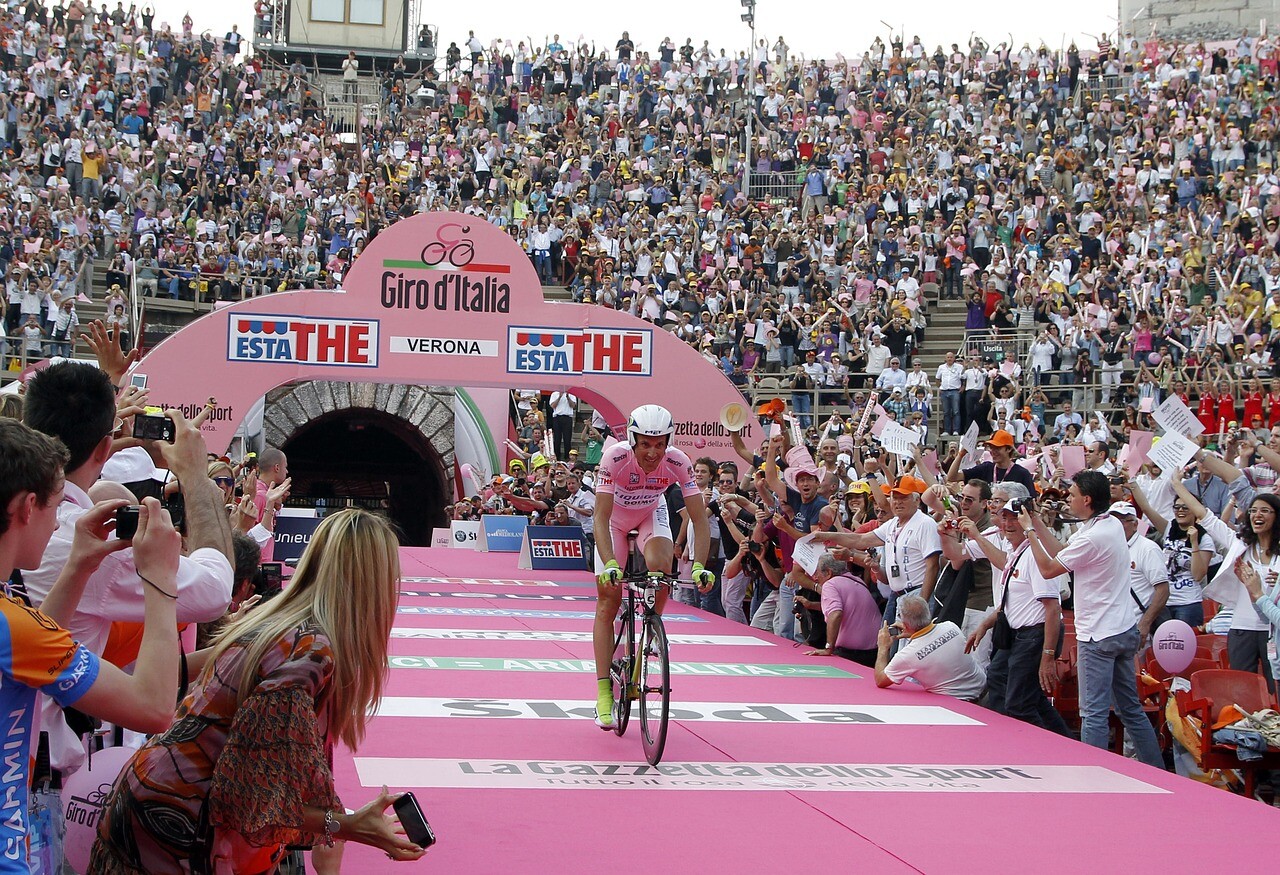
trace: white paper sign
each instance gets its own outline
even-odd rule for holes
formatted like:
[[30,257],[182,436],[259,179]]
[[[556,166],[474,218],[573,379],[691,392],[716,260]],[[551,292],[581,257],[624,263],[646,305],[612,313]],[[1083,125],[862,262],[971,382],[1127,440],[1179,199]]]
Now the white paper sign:
[[969,427],[961,438],[961,447],[971,459],[977,457],[977,448],[979,431],[977,421],[971,423]]
[[880,443],[888,450],[897,455],[912,458],[913,453],[912,447],[920,443],[920,436],[915,432],[893,421],[886,420],[884,428],[879,436]]
[[1177,432],[1169,431],[1146,452],[1147,459],[1161,468],[1161,479],[1168,479],[1176,474],[1180,476],[1181,470],[1200,448]]
[[1191,438],[1197,437],[1205,431],[1204,426],[1186,405],[1175,395],[1170,395],[1156,410],[1153,416],[1154,420],[1168,433],[1175,433]]
[[815,542],[813,534],[808,534],[796,541],[793,550],[792,560],[798,565],[812,578],[816,573],[820,558],[828,552],[822,544]]

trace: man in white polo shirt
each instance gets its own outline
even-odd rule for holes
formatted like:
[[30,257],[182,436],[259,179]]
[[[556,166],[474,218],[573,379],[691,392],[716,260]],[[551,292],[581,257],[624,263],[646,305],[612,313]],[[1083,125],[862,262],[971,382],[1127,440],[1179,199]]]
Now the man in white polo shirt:
[[938,577],[941,546],[936,525],[930,517],[920,509],[920,495],[928,488],[924,482],[909,475],[903,475],[893,485],[885,484],[880,487],[889,497],[893,517],[870,533],[819,532],[814,540],[860,550],[883,548],[881,563],[892,591],[885,613],[885,621],[892,624],[896,617],[896,603],[902,596],[917,595],[929,600]]
[[948,351],[945,355],[945,362],[938,366],[936,373],[942,405],[943,422],[942,427],[943,437],[960,434],[961,428],[961,395],[963,387],[964,368],[956,359],[955,352]]
[[1041,574],[1049,578],[1073,572],[1082,742],[1104,749],[1109,749],[1109,711],[1113,706],[1134,744],[1139,759],[1155,768],[1163,768],[1163,760],[1154,731],[1137,696],[1135,657],[1140,645],[1140,635],[1131,605],[1129,544],[1121,521],[1110,514],[1111,490],[1107,477],[1096,471],[1078,472],[1067,496],[1071,515],[1085,522],[1065,546],[1057,541],[1040,516],[1023,510],[1020,520]]
[[1162,549],[1138,531],[1139,523],[1136,509],[1130,502],[1116,502],[1111,505],[1110,512],[1119,519],[1124,528],[1130,552],[1130,604],[1137,622],[1140,635],[1140,648],[1147,644],[1156,625],[1157,618],[1165,612],[1170,589],[1167,564]]
[[[948,695],[969,701],[976,701],[981,694],[986,682],[985,674],[970,654],[966,652],[964,635],[956,625],[948,621],[932,623],[927,601],[917,596],[904,596],[899,603],[899,622],[892,627],[884,625],[879,632],[875,674],[876,686],[887,687],[912,679],[926,691]],[[897,654],[890,658],[889,653],[894,631],[899,633],[900,644]]]
[[1071,736],[1065,722],[1047,698],[1057,683],[1056,658],[1061,625],[1060,589],[1063,578],[1047,579],[1040,572],[1018,518],[1022,500],[1008,501],[995,516],[998,534],[987,538],[969,518],[959,522],[970,554],[977,552],[992,562],[994,607],[966,642],[966,652],[974,652],[989,630],[994,630],[1002,614],[1007,630],[993,635],[993,653],[987,669],[987,708],[1066,736]]

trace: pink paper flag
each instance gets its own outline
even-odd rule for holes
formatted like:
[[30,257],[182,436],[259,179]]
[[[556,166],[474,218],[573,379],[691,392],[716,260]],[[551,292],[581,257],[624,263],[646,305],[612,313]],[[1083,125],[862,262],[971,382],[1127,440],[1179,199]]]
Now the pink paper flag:
[[921,462],[925,468],[936,478],[941,477],[941,470],[938,461],[936,450],[929,450],[921,456]]
[[1139,430],[1131,430],[1128,443],[1129,453],[1127,465],[1130,476],[1135,476],[1147,458],[1147,453],[1151,448],[1154,436],[1152,432]]
[[1059,455],[1065,477],[1069,478],[1086,467],[1084,448],[1079,446],[1062,446]]

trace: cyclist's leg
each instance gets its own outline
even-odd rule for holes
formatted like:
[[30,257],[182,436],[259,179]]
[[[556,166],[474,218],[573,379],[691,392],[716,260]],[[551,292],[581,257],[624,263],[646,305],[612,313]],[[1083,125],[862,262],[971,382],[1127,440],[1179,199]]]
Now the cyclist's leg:
[[[649,571],[666,575],[671,575],[674,553],[674,547],[668,507],[665,501],[660,499],[646,518],[636,526],[638,533],[637,543],[645,558],[646,565]],[[655,609],[660,615],[664,608],[667,596],[666,590],[658,590]]]
[[[597,690],[597,724],[607,727],[612,726],[612,691],[609,679],[610,668],[613,658],[614,624],[620,605],[623,591],[621,586],[603,586],[597,583],[597,605],[593,625],[593,652],[596,668]],[[627,559],[627,534],[634,526],[630,517],[615,508],[610,526],[615,556],[620,565],[625,566]],[[604,569],[604,564],[597,549],[594,553],[595,572],[599,575]]]

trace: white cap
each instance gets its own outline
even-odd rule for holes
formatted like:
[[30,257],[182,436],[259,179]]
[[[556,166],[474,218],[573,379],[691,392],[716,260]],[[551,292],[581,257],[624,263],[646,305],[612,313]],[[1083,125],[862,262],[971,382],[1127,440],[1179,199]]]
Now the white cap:
[[1112,503],[1108,511],[1113,515],[1122,516],[1137,517],[1138,513],[1132,503],[1125,501]]

